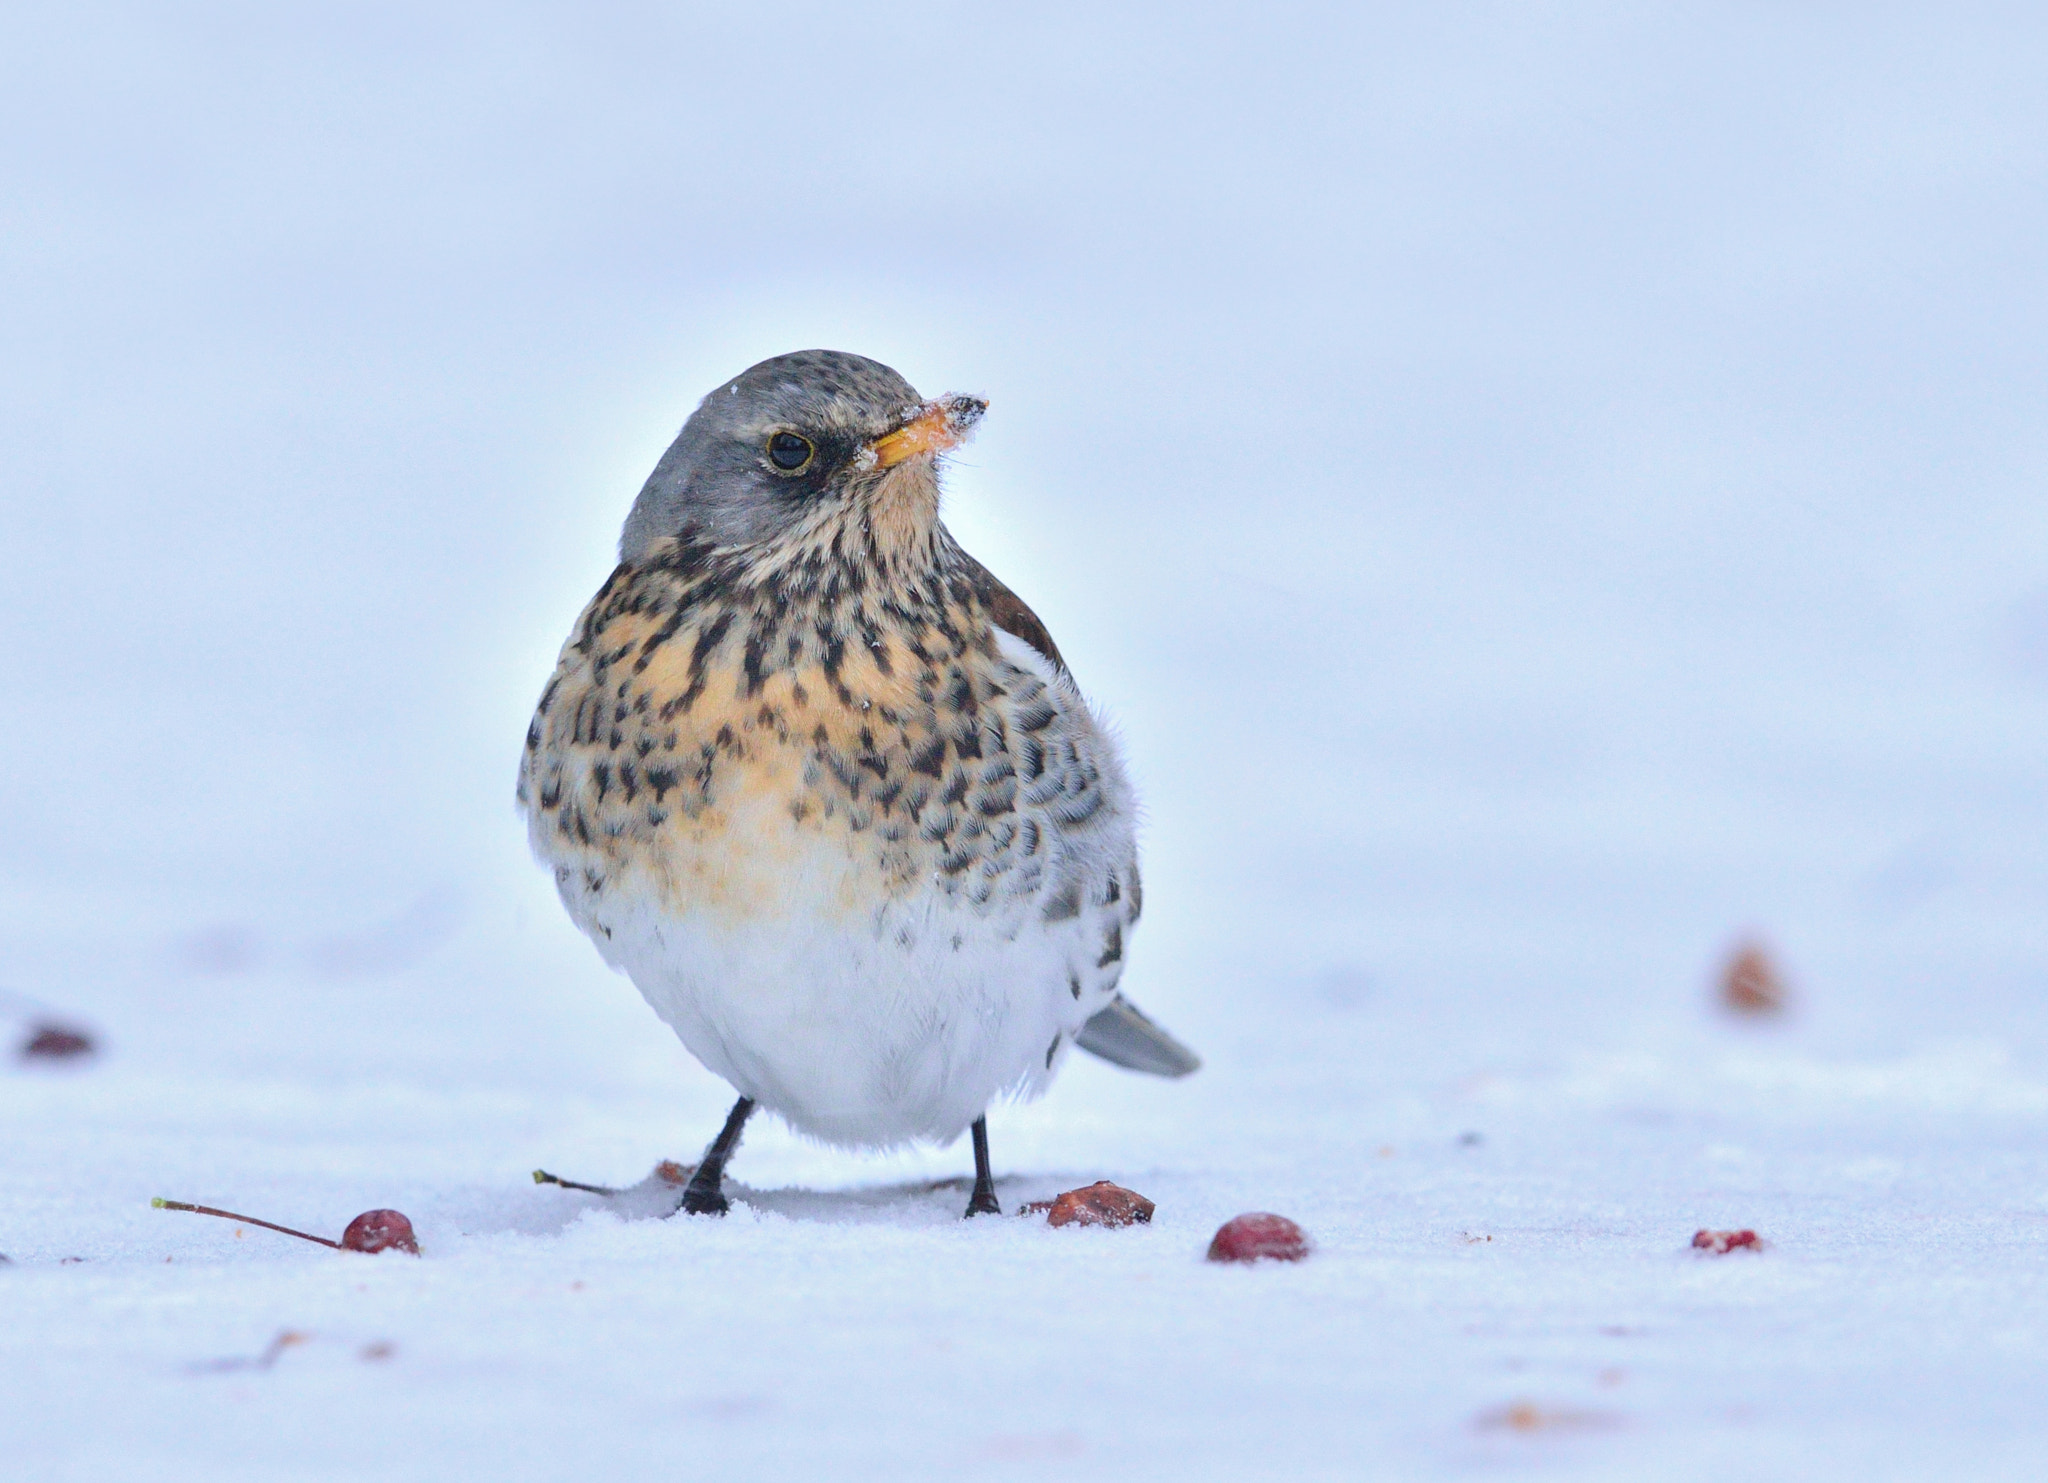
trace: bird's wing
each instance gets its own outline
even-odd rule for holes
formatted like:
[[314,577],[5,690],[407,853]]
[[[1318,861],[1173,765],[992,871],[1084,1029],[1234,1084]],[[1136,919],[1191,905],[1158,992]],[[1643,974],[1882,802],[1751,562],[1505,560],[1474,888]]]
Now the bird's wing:
[[[1169,1077],[1182,1077],[1200,1068],[1200,1058],[1119,994],[1108,1007],[1094,1015],[1075,1036],[1075,1044],[1101,1058],[1128,1069]],[[1028,605],[972,556],[960,549],[961,570],[996,627],[1013,636],[1044,658],[1057,672],[1067,672],[1064,662],[1046,627]]]
[[1142,1013],[1119,993],[1109,1006],[1092,1017],[1075,1036],[1075,1044],[1099,1057],[1128,1069],[1169,1077],[1185,1076],[1200,1068],[1201,1058]]
[[1066,667],[1057,647],[1043,623],[1026,603],[972,556],[961,549],[959,553],[963,573],[996,627],[1016,637],[1048,661],[1056,671],[1064,671]]

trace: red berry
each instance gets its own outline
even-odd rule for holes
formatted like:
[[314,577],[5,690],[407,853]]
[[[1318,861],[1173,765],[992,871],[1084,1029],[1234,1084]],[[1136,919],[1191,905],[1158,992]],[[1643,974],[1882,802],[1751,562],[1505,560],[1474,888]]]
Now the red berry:
[[1752,941],[1739,945],[1724,967],[1720,987],[1721,1003],[1731,1012],[1746,1016],[1769,1016],[1781,1013],[1788,1007],[1789,992],[1784,979],[1768,952],[1760,943]]
[[1116,1228],[1150,1221],[1156,1209],[1155,1203],[1134,1192],[1108,1181],[1099,1181],[1093,1185],[1069,1191],[1058,1196],[1047,1208],[1048,1224],[1056,1227],[1070,1225],[1095,1225]]
[[418,1256],[420,1251],[411,1222],[403,1213],[390,1209],[378,1209],[362,1213],[352,1220],[344,1232],[341,1242],[343,1249],[375,1254],[392,1248]]
[[42,1023],[34,1026],[32,1037],[22,1045],[19,1053],[23,1059],[70,1059],[90,1055],[94,1049],[92,1039],[85,1033],[54,1024]]
[[1762,1251],[1764,1244],[1753,1229],[1729,1230],[1700,1229],[1695,1234],[1691,1243],[1693,1247],[1717,1255],[1722,1255],[1737,1250]]
[[1310,1246],[1305,1233],[1295,1222],[1277,1214],[1256,1212],[1238,1215],[1226,1223],[1215,1234],[1207,1254],[1208,1260],[1222,1262],[1253,1262],[1263,1259],[1299,1261],[1309,1254]]

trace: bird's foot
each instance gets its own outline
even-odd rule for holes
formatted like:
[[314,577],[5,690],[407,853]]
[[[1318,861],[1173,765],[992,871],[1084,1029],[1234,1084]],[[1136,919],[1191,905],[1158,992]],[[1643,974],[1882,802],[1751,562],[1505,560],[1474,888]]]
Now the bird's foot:
[[971,1218],[978,1215],[999,1215],[1003,1212],[992,1188],[977,1187],[972,1194],[963,1218]]
[[685,1190],[679,1212],[691,1215],[724,1215],[729,1212],[730,1202],[720,1189],[712,1188],[700,1188],[693,1184]]

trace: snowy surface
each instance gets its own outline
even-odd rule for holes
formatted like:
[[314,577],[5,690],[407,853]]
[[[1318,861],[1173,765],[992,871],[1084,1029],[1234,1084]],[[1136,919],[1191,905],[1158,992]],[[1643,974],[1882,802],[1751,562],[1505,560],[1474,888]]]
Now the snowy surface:
[[[0,724],[0,981],[99,1033],[90,1064],[0,1070],[0,1427],[9,1479],[762,1477],[2027,1478],[2048,1448],[2048,299],[2048,26],[1980,11],[1413,7],[995,18],[963,10],[567,11],[16,8],[0,73]],[[727,1221],[626,1220],[529,1172],[622,1183],[703,1147],[729,1100],[567,925],[511,814],[512,763],[534,696],[642,478],[700,393],[762,355],[816,343],[878,355],[922,388],[992,399],[948,504],[961,539],[1031,601],[1123,732],[1147,802],[1147,909],[1127,987],[1209,1062],[1173,1085],[1078,1061],[1044,1102],[991,1117],[1006,1204],[1109,1176],[1159,1202],[1152,1226],[1110,1233],[958,1219],[965,1146],[863,1160],[757,1125],[734,1167],[742,1202]],[[161,1194],[335,1234],[373,1205],[407,1211],[427,1254],[360,1258],[148,1205]],[[1772,942],[1796,996],[1782,1023],[1734,1024],[1712,1008],[1715,965],[1748,932]],[[1215,1268],[1200,1256],[1220,1220],[1256,1208],[1298,1218],[1318,1245],[1300,1267]],[[1755,1227],[1763,1254],[1694,1255],[1698,1227]]]

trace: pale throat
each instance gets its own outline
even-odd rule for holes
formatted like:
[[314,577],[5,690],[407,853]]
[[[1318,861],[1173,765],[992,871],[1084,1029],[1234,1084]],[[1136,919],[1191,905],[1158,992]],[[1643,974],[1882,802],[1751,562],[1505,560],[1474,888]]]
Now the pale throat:
[[888,582],[908,585],[928,574],[939,565],[940,493],[934,457],[920,456],[884,471],[859,477],[844,494],[819,508],[783,538],[755,554],[746,566],[749,581],[767,580],[816,553],[830,552],[837,559],[863,562]]

